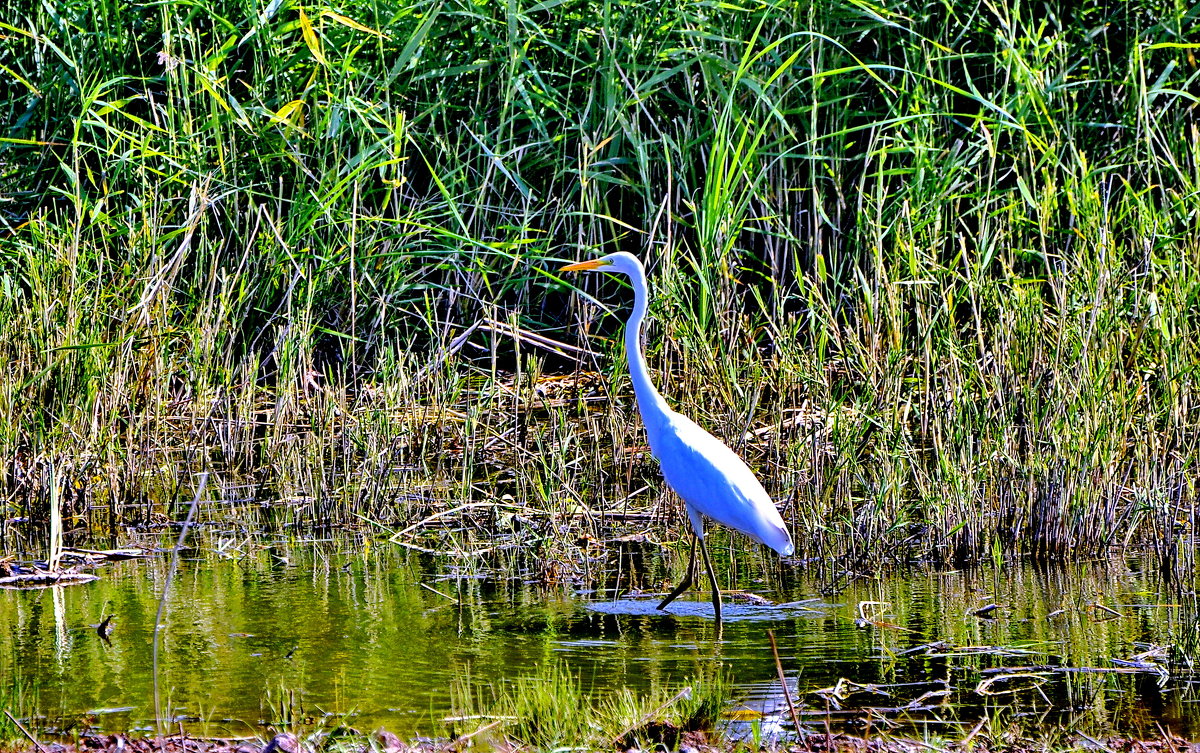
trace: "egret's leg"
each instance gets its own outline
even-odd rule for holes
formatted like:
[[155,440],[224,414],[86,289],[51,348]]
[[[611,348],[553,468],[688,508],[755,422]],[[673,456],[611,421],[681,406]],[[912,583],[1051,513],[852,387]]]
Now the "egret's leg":
[[696,542],[697,538],[693,535],[690,549],[688,566],[683,579],[676,587],[656,608],[662,610],[683,592],[690,588],[694,581],[695,567]]
[[703,538],[698,537],[700,541],[700,548],[711,584],[712,590],[712,600],[714,608],[715,619],[718,624],[722,621],[721,599],[718,585],[718,581],[707,549],[706,543]]

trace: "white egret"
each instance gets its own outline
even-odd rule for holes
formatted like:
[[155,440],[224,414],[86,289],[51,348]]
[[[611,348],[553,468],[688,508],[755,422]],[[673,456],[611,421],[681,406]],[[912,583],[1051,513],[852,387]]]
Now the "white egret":
[[641,345],[640,329],[648,308],[647,280],[641,262],[629,252],[617,252],[598,259],[566,265],[560,271],[605,271],[625,274],[630,280],[635,293],[633,311],[626,324],[625,343],[630,375],[652,453],[658,460],[667,483],[684,501],[693,531],[688,567],[684,579],[657,607],[663,609],[694,582],[696,545],[698,541],[712,587],[712,600],[717,621],[721,621],[721,600],[718,584],[705,542],[703,515],[734,529],[786,556],[794,553],[793,543],[781,517],[770,497],[747,464],[724,443],[690,419],[670,408],[651,382]]

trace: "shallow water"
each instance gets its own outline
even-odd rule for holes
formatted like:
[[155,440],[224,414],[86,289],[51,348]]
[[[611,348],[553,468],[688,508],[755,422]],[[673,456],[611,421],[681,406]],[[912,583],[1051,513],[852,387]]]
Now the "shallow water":
[[[622,598],[512,579],[387,549],[324,543],[215,551],[209,546],[182,562],[164,613],[159,675],[160,701],[170,716],[198,734],[245,735],[292,718],[371,729],[382,725],[402,736],[436,733],[461,687],[494,687],[553,663],[565,665],[596,695],[620,688],[679,689],[718,664],[731,675],[737,707],[751,708],[765,734],[790,725],[766,631],[774,631],[786,679],[803,725],[823,730],[827,716],[838,729],[890,728],[960,737],[984,716],[996,723],[1075,728],[1093,734],[1154,734],[1157,723],[1187,736],[1200,728],[1196,691],[1179,663],[1195,640],[1195,616],[1133,560],[1047,571],[1026,566],[978,572],[921,572],[858,580],[839,592],[791,567],[767,574],[758,555],[738,559],[739,584],[778,603],[764,606],[726,598],[724,628],[718,641],[705,592],[694,592],[660,613],[653,596]],[[158,557],[104,566],[101,579],[86,585],[0,592],[0,694],[11,677],[37,693],[35,724],[44,729],[151,730],[155,716],[151,631],[168,563]],[[116,616],[107,643],[94,628],[109,613]],[[733,734],[749,734],[749,728],[731,720]],[[973,611],[996,603],[986,618]],[[663,569],[653,552],[646,555],[656,569]]]

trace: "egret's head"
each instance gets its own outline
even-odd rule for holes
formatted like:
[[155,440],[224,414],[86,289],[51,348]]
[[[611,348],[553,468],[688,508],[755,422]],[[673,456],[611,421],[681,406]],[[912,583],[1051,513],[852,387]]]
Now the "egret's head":
[[617,252],[597,259],[567,265],[560,268],[559,272],[574,271],[602,271],[625,274],[631,277],[644,277],[644,272],[641,262],[633,255],[627,252]]

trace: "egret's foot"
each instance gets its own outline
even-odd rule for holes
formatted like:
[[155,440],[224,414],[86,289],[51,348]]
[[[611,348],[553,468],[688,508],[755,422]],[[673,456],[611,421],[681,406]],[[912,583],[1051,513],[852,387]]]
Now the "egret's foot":
[[658,604],[657,609],[662,610],[692,585],[693,579],[690,572],[683,581]]
[[689,555],[689,563],[683,579],[658,605],[657,609],[662,610],[692,585],[694,581],[696,560],[696,545],[697,539],[693,534]]
[[698,537],[701,551],[709,578],[712,590],[712,601],[714,609],[714,615],[719,626],[722,620],[721,600],[718,582],[704,539]]

